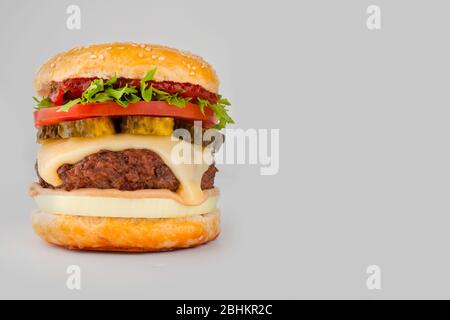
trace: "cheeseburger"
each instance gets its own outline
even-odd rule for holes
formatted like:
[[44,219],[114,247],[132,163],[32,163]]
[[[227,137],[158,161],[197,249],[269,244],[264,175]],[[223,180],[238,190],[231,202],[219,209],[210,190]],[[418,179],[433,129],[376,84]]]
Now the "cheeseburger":
[[[219,191],[213,183],[217,171],[212,156],[219,146],[222,135],[217,132],[233,121],[228,114],[229,101],[219,95],[219,81],[213,68],[200,57],[168,47],[131,43],[113,43],[80,47],[54,56],[39,69],[33,82],[37,93],[34,121],[40,146],[36,162],[37,181],[30,186],[29,194],[35,199],[38,208],[32,212],[32,226],[38,235],[50,243],[70,249],[109,251],[162,251],[196,246],[215,239],[220,231],[220,213],[217,206]],[[202,139],[195,139],[199,133]]]

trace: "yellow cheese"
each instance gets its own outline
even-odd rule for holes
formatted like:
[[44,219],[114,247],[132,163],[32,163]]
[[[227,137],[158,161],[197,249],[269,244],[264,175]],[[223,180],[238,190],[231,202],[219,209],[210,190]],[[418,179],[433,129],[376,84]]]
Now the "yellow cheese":
[[[56,170],[64,164],[74,164],[80,161],[87,156],[98,152],[102,150],[117,151],[121,151],[127,149],[147,149],[152,151],[159,155],[163,161],[172,171],[180,183],[180,187],[177,192],[186,204],[191,205],[197,205],[206,200],[201,189],[201,180],[203,175],[208,168],[212,161],[211,150],[207,149],[203,150],[201,146],[193,145],[187,142],[181,141],[170,136],[145,136],[125,134],[116,134],[93,138],[74,138],[57,140],[43,144],[37,156],[38,170],[41,177],[47,182],[56,187],[63,183]],[[189,161],[182,161],[178,158],[179,150],[188,150],[192,152],[189,155]]]

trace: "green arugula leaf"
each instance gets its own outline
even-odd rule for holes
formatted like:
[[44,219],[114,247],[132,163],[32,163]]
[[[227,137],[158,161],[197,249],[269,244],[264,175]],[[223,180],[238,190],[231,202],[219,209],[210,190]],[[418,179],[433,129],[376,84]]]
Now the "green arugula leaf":
[[223,98],[220,96],[219,95],[219,99],[218,103],[223,105],[230,106],[231,106],[231,103],[227,100],[229,99]]
[[220,104],[219,102],[217,103],[209,106],[213,111],[214,112],[217,119],[219,121],[215,128],[219,130],[225,128],[227,124],[234,124],[234,120],[228,115],[227,110],[224,104]]
[[166,101],[168,104],[183,108],[185,107],[187,102],[191,100],[191,98],[185,98],[178,95],[178,93],[172,94],[170,94],[161,90],[155,89],[157,88],[152,87],[153,93],[154,91],[155,100],[162,101]]
[[124,107],[128,107],[129,102],[125,100],[116,100],[115,102],[121,106]]
[[153,87],[152,88],[152,89],[156,98],[156,100],[166,101],[170,95],[169,93],[159,90]]
[[57,111],[58,112],[68,112],[70,109],[72,107],[82,101],[81,100],[79,97],[78,99],[72,100],[61,106]]
[[44,108],[52,107],[54,106],[50,99],[48,98],[42,98],[42,100],[40,100],[37,98],[33,96],[32,98],[37,104],[35,108],[39,110],[39,109]]
[[181,97],[176,94],[174,95],[170,95],[166,100],[168,104],[173,105],[177,107],[182,108],[186,107],[186,103],[192,99],[190,98],[185,98]]
[[91,99],[92,101],[90,102],[107,102],[115,100],[111,96],[104,92],[99,92]]
[[152,100],[153,92],[153,88],[151,85],[147,90],[146,88],[147,84],[145,83],[142,85],[141,83],[141,96],[144,101],[149,102]]
[[147,72],[143,79],[141,79],[141,83],[144,82],[150,81],[154,79],[154,76],[156,72],[157,68],[156,67],[151,70]]
[[116,100],[121,100],[123,96],[129,94],[133,94],[137,92],[138,91],[134,88],[136,87],[128,87],[128,85],[125,85],[124,87],[116,89],[111,88],[107,88],[105,91],[105,93],[112,97]]
[[126,100],[130,103],[135,103],[141,100],[141,98],[137,95],[133,93],[130,94],[126,96]]
[[105,82],[105,86],[111,86],[117,82],[117,76],[115,72],[114,74],[110,79]]
[[228,111],[226,107],[232,105],[227,99],[223,98],[218,94],[218,103],[212,104],[207,100],[202,99],[197,97],[197,103],[203,115],[204,113],[204,107],[208,107],[214,112],[215,116],[219,123],[214,127],[219,130],[224,128],[228,124],[233,124],[234,120],[228,115]]
[[92,81],[90,85],[85,91],[82,95],[81,99],[83,103],[90,102],[94,95],[100,92],[104,91],[104,84],[103,79],[96,79]]
[[153,93],[153,89],[151,85],[148,89],[146,89],[148,85],[147,82],[153,80],[154,76],[156,72],[157,68],[156,67],[149,71],[148,71],[144,78],[140,80],[140,86],[141,96],[144,101],[149,102],[152,100]]
[[199,107],[202,114],[205,115],[204,108],[208,106],[209,106],[210,102],[208,100],[200,99],[202,98],[197,98],[197,104]]

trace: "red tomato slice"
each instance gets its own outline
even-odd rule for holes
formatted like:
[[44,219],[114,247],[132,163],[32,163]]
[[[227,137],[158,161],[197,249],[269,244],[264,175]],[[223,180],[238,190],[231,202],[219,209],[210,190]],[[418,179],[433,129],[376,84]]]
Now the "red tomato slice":
[[155,101],[147,102],[141,101],[136,103],[127,105],[129,107],[123,107],[114,102],[78,104],[74,106],[67,112],[58,112],[60,106],[48,108],[43,108],[34,112],[35,127],[40,127],[54,124],[65,121],[70,121],[88,118],[104,116],[112,117],[117,116],[137,115],[146,116],[151,116],[170,117],[193,121],[197,120],[203,122],[203,126],[208,128],[214,126],[217,122],[213,112],[210,108],[205,108],[204,116],[197,105],[187,102],[185,107],[181,108],[171,105],[164,101]]

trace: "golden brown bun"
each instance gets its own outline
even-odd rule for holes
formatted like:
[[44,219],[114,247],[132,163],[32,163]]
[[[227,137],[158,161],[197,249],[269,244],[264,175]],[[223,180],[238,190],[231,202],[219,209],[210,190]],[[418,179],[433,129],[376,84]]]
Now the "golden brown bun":
[[110,78],[115,74],[119,77],[134,79],[142,79],[146,73],[154,67],[158,67],[155,77],[156,81],[168,80],[178,82],[186,82],[197,84],[214,93],[218,93],[219,81],[213,68],[205,61],[201,57],[175,49],[157,45],[130,43],[110,43],[93,45],[75,48],[57,55],[46,62],[38,71],[34,80],[35,89],[40,96],[45,96],[49,94],[50,85],[51,81],[61,81],[72,78],[87,77]]
[[162,251],[192,247],[208,242],[216,238],[220,232],[220,214],[219,210],[203,215],[185,218],[148,219],[126,218],[88,217],[49,214],[36,209],[32,216],[32,222],[33,228],[38,235],[48,242],[60,246],[70,249],[105,251],[145,252]]

